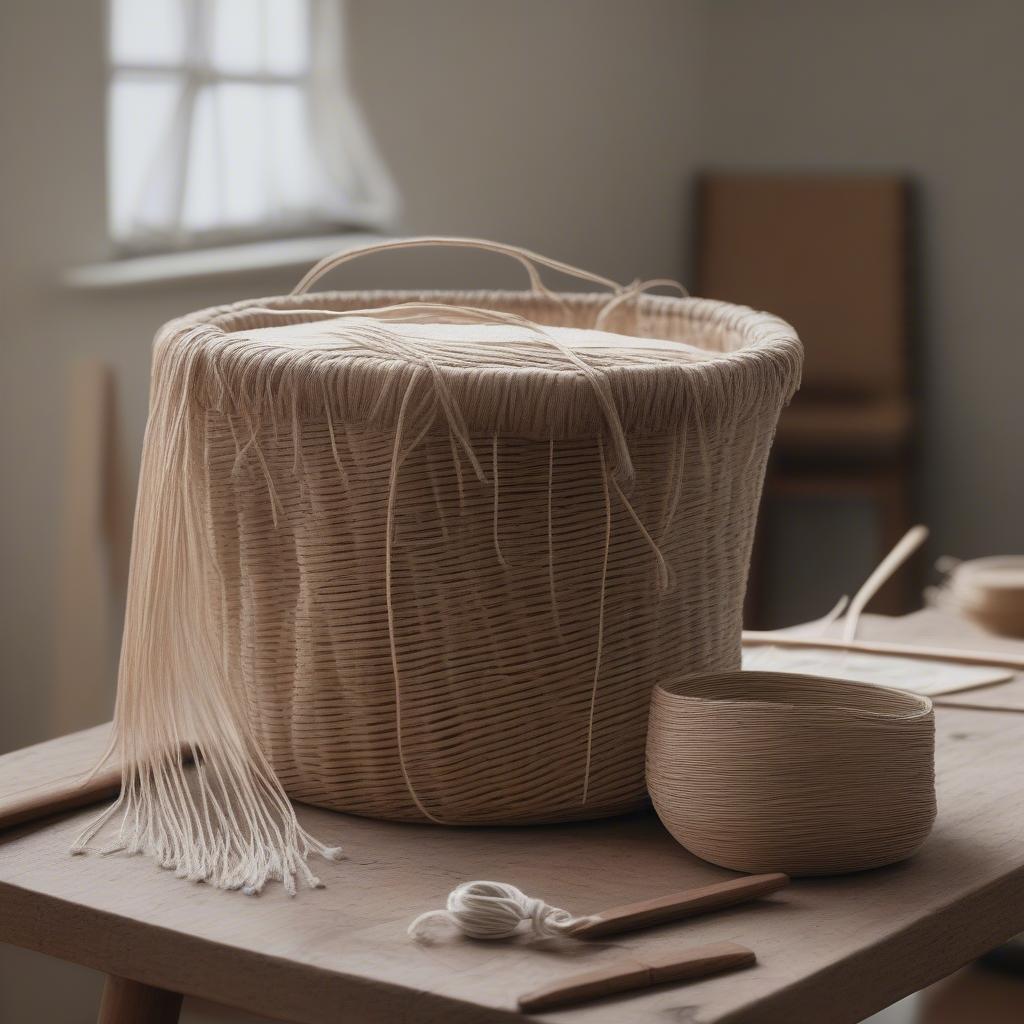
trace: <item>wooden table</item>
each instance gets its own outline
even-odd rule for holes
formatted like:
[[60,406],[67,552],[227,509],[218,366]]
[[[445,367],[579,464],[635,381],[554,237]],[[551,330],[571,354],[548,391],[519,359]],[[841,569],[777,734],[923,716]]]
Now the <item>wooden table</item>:
[[[742,972],[548,1013],[542,1019],[577,1024],[743,1024],[854,1022],[948,973],[1024,929],[1024,713],[945,705],[937,710],[939,815],[934,833],[919,855],[902,865],[854,876],[802,881],[760,903],[591,945],[567,940],[499,946],[454,939],[423,946],[408,941],[404,927],[419,912],[440,906],[455,883],[475,878],[504,879],[573,912],[590,911],[730,876],[681,850],[650,814],[579,825],[507,829],[465,829],[389,824],[304,808],[300,818],[315,834],[346,847],[347,862],[315,865],[328,888],[290,898],[276,885],[255,899],[180,881],[143,858],[68,856],[70,841],[94,810],[76,811],[0,833],[0,939],[91,967],[125,980],[108,983],[102,1020],[173,1021],[181,992],[288,1021],[358,1024],[481,1024],[517,1018],[516,996],[573,972],[608,963],[633,951],[666,952],[729,939],[754,948],[760,964]],[[0,757],[0,800],[88,765],[106,736],[105,726]],[[989,643],[959,623],[927,613],[898,621],[866,619],[863,635],[911,639],[936,631],[946,646]],[[1019,680],[1002,685],[1013,696],[1024,688]],[[995,687],[972,702],[999,696]]]

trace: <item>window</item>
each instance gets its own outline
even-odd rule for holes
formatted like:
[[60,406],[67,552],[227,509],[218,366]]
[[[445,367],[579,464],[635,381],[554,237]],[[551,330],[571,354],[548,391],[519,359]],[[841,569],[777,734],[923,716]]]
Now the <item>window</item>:
[[394,215],[393,189],[343,81],[341,0],[110,0],[108,130],[108,204],[111,238],[124,250],[157,250],[321,230],[331,226],[381,226]]

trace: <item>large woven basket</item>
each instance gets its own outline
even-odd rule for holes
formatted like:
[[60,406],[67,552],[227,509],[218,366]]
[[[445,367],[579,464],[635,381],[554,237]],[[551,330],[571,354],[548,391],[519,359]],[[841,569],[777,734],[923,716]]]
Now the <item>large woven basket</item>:
[[[331,292],[270,298],[202,311],[167,326],[158,341],[144,486],[180,472],[183,487],[199,494],[206,591],[184,589],[176,614],[205,618],[228,683],[217,700],[245,707],[238,748],[252,755],[250,737],[290,797],[329,808],[385,818],[465,824],[546,822],[618,814],[645,801],[644,746],[651,687],[665,676],[736,668],[740,660],[740,613],[764,468],[778,415],[798,384],[801,352],[792,328],[773,316],[714,301],[647,296],[636,287],[607,294],[551,294],[532,272],[531,292]],[[169,715],[197,689],[173,680],[171,668],[127,651],[121,679],[122,742],[132,743],[128,709],[164,699]],[[142,562],[140,531],[165,531],[155,520],[137,526],[133,587],[154,589],[160,562]],[[226,710],[210,698],[180,725],[185,732]],[[167,423],[188,423],[186,453]],[[225,734],[208,728],[198,755]]]

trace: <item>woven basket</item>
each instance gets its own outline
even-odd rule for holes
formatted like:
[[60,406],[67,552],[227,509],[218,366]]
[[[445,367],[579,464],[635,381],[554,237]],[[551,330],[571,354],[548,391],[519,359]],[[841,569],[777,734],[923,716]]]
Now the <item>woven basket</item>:
[[[601,294],[553,294],[540,284],[533,261],[566,268],[522,251],[487,244],[530,267],[531,292],[331,292],[262,299],[203,311],[170,324],[159,336],[139,509],[157,509],[137,524],[127,635],[120,681],[119,734],[130,763],[146,765],[182,732],[192,733],[204,764],[215,754],[234,787],[271,788],[276,782],[299,801],[370,816],[460,824],[549,822],[616,814],[645,801],[644,748],[650,689],[670,672],[721,670],[739,665],[741,606],[763,473],[778,414],[797,386],[802,352],[791,328],[773,316],[717,302],[649,296],[636,286]],[[178,562],[205,579],[205,589],[179,575],[159,577]],[[346,256],[320,264],[299,288],[304,289]],[[236,765],[255,763],[255,784]]]
[[671,834],[692,853],[721,866],[747,872],[779,871],[799,876],[847,873],[894,863],[913,855],[929,834],[936,814],[934,771],[934,715],[929,698],[879,686],[799,674],[745,671],[682,678],[654,689],[647,754],[647,776],[654,807]]

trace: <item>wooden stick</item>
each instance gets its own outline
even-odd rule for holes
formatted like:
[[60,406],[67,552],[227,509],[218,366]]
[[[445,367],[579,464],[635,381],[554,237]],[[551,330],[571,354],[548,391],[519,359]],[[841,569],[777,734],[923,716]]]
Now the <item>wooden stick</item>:
[[846,616],[842,638],[844,642],[852,642],[855,638],[860,617],[865,608],[878,591],[927,538],[929,533],[928,529],[922,525],[917,525],[910,528],[876,568],[853,597]]
[[767,631],[743,630],[742,641],[745,646],[765,646],[835,649],[862,653],[913,658],[962,664],[1012,668],[1019,671],[1024,669],[1024,656],[998,653],[993,654],[879,641],[845,641],[832,638],[810,637]]
[[572,932],[574,938],[594,938],[648,927],[667,922],[688,918],[752,900],[780,889],[790,882],[786,874],[772,873],[737,878],[603,911]]
[[[1020,705],[1004,704],[997,703],[985,704],[978,702],[974,702],[955,700],[947,700],[941,697],[932,697],[932,705],[959,709],[1019,714],[1024,713],[1024,706]],[[950,694],[951,697],[957,694]]]
[[[79,772],[59,778],[47,780],[41,784],[25,786],[8,795],[0,795],[0,830],[20,824],[96,803],[115,796],[120,792],[122,777],[122,766],[115,759],[88,778],[89,771]],[[181,757],[186,764],[192,761],[191,748],[183,746]]]
[[92,804],[117,795],[121,786],[121,767],[116,765],[102,769],[87,783],[83,784],[84,774],[34,787],[29,787],[0,803],[0,830],[30,821]]
[[755,954],[748,948],[731,943],[719,943],[692,949],[685,953],[619,961],[608,967],[575,975],[520,997],[518,1003],[521,1010],[529,1012],[574,1004],[618,993],[646,988],[663,983],[693,979],[752,965],[756,962]]

